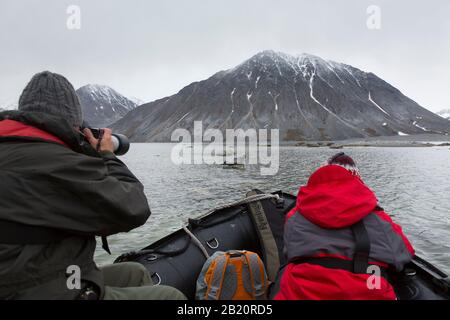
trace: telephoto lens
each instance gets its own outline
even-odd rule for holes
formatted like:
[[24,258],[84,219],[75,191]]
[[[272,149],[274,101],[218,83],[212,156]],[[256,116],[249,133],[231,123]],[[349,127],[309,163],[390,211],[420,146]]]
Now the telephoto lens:
[[120,156],[125,154],[129,151],[130,145],[129,139],[124,135],[120,134],[114,134],[113,132],[112,137],[112,141],[114,145],[114,152],[115,154]]

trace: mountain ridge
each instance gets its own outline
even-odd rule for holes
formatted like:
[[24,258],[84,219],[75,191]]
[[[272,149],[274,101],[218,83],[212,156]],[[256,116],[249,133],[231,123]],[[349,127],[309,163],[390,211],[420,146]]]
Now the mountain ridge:
[[450,108],[448,109],[444,109],[436,113],[438,115],[445,119],[450,120]]

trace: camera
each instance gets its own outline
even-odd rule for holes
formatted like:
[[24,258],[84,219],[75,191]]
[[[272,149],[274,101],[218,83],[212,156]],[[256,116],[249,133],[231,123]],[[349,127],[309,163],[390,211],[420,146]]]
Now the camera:
[[[126,154],[129,150],[130,146],[129,138],[125,136],[126,135],[113,133],[112,136],[112,140],[114,147],[114,154],[118,156]],[[98,139],[100,135],[100,133],[102,129],[98,128],[92,128],[86,124],[86,121],[83,125],[83,128],[87,128],[90,129],[93,135],[96,139]]]

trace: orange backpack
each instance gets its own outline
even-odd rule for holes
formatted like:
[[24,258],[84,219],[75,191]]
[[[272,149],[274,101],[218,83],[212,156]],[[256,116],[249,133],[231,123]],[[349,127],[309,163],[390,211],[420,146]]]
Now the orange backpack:
[[262,261],[257,254],[249,251],[230,250],[226,252],[217,251],[205,263],[197,281],[196,300],[255,300],[266,299],[268,284],[267,275]]

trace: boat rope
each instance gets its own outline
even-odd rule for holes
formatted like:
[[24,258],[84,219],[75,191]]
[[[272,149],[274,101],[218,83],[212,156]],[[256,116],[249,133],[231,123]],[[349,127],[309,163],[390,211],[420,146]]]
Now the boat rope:
[[277,194],[257,194],[255,195],[249,196],[247,197],[232,203],[226,204],[212,209],[206,213],[199,217],[200,218],[207,216],[217,211],[236,206],[244,204],[246,204],[263,200],[268,199],[280,199],[280,196]]
[[[278,200],[280,198],[279,195],[267,194],[256,194],[258,195],[253,195],[229,204],[214,208],[202,216],[206,216],[214,212],[239,205],[246,204],[263,200],[270,199],[274,198]],[[210,256],[207,250],[200,240],[189,230],[187,225],[185,225],[181,228],[188,234],[191,239],[195,244],[202,252],[207,260]]]
[[210,256],[207,251],[206,249],[201,242],[187,227],[188,226],[183,226],[183,230],[189,235],[191,239],[197,246],[202,252],[205,256],[207,260]]

